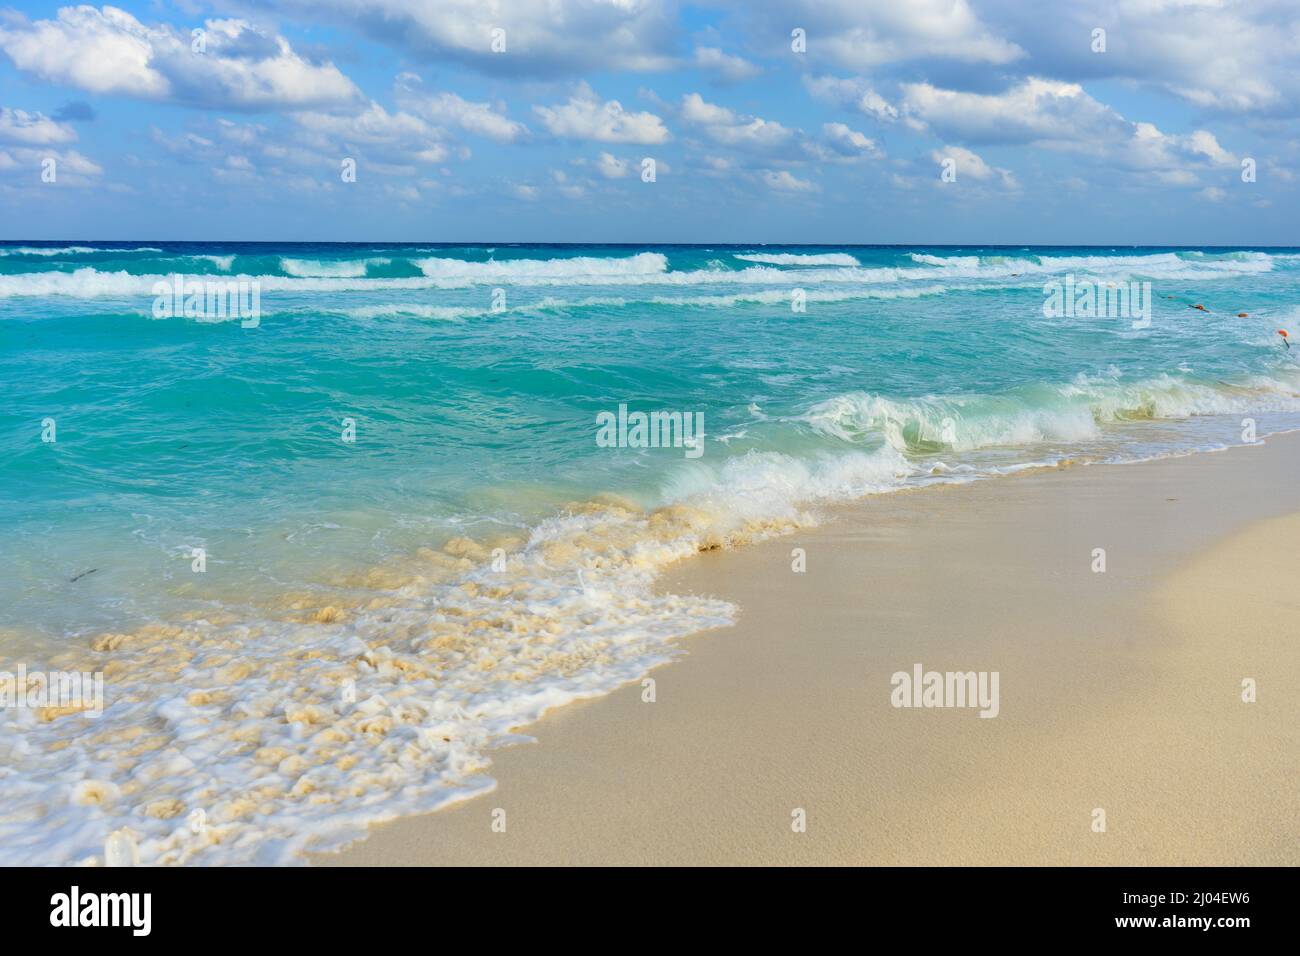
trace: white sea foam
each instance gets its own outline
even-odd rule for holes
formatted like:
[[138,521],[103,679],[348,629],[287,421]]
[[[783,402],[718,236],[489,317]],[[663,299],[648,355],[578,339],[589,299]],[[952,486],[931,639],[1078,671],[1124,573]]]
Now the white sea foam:
[[416,260],[414,264],[429,278],[476,281],[514,281],[534,279],[594,280],[604,278],[639,278],[659,275],[667,270],[667,259],[663,254],[646,252],[627,257],[607,258],[585,257],[559,258],[540,260],[535,259],[493,260],[478,262],[449,258],[431,258]]
[[491,310],[483,308],[443,306],[435,306],[418,303],[389,303],[350,308],[341,311],[354,318],[365,319],[406,316],[423,319],[451,321],[491,314]]
[[1168,252],[1127,256],[1117,255],[1048,255],[1030,258],[1011,258],[1000,256],[936,256],[918,253],[908,254],[913,261],[941,270],[946,277],[1005,277],[1013,275],[1083,273],[1110,276],[1121,274],[1138,274],[1161,278],[1205,278],[1226,274],[1250,274],[1268,272],[1273,268],[1274,256],[1261,252],[1244,252],[1219,258],[1201,257],[1185,257],[1180,253]]
[[1084,443],[1100,439],[1104,425],[1145,420],[1272,411],[1300,413],[1300,370],[1293,379],[1256,376],[1238,385],[1208,383],[1166,374],[1126,383],[1117,376],[1078,376],[1068,384],[1036,386],[1004,395],[953,395],[895,399],[863,392],[846,393],[814,404],[802,418],[814,431],[855,444],[879,440],[900,452],[969,451],[999,446],[1022,447],[1045,443]]
[[765,254],[753,253],[751,254],[734,254],[734,258],[739,260],[771,265],[810,266],[844,266],[855,267],[860,266],[860,262],[849,254]]
[[385,265],[392,261],[387,258],[370,258],[358,260],[317,260],[286,258],[280,258],[280,268],[289,275],[294,277],[355,278],[364,277],[370,265]]
[[[642,304],[681,308],[729,308],[741,304],[788,304],[791,298],[789,290],[781,289],[707,296],[654,296],[645,298],[600,296],[571,299],[548,297],[498,310],[485,307],[461,306],[440,307],[416,303],[388,303],[341,309],[343,314],[362,319],[409,316],[417,318],[452,320],[495,315],[524,314],[545,311],[561,311],[592,308],[622,308]],[[899,289],[879,288],[865,288],[834,291],[809,291],[806,295],[807,302],[840,302],[869,299],[902,299],[944,294],[949,288],[940,284]]]
[[111,248],[76,246],[66,247],[0,247],[0,256],[31,256],[52,257],[66,255],[80,255],[102,253],[162,253],[163,249],[152,247],[124,248]]
[[[1126,257],[1044,257],[1042,261],[1007,259],[988,264],[975,257],[954,257],[940,265],[921,263],[914,267],[810,268],[796,272],[760,264],[738,270],[709,269],[666,271],[666,258],[658,253],[644,253],[629,257],[468,262],[455,259],[416,260],[425,276],[404,278],[365,278],[366,263],[381,263],[389,260],[344,260],[326,263],[309,260],[283,260],[286,271],[318,272],[322,275],[240,275],[234,278],[259,282],[264,292],[303,293],[470,288],[484,284],[527,287],[642,286],[686,287],[706,285],[790,288],[793,282],[806,289],[818,286],[855,287],[904,286],[910,283],[943,283],[954,289],[986,281],[1001,282],[1021,277],[1032,283],[1047,275],[1079,274],[1114,279],[1141,277],[1170,280],[1199,280],[1220,278],[1229,274],[1257,274],[1272,269],[1272,256],[1255,252],[1248,257],[1199,261],[1168,254]],[[106,273],[85,266],[72,272],[47,272],[0,275],[0,298],[17,296],[124,297],[146,294],[155,282],[169,280],[169,275],[132,275],[123,271]]]
[[668,493],[680,501],[650,514],[617,504],[592,504],[544,521],[494,570],[488,549],[467,541],[412,559],[408,567],[379,569],[335,596],[318,597],[292,619],[201,620],[97,638],[92,650],[66,654],[108,671],[105,712],[89,730],[75,715],[45,717],[29,710],[0,712],[0,783],[7,797],[0,823],[0,863],[101,863],[105,837],[124,828],[132,834],[144,864],[303,863],[301,853],[358,838],[368,824],[461,800],[493,787],[483,771],[491,748],[557,705],[605,693],[675,655],[674,639],[732,621],[733,607],[717,600],[656,594],[651,586],[659,569],[700,549],[762,537],[800,518],[785,493],[805,493],[808,481],[865,482],[885,469],[854,465],[851,479],[796,463],[783,486],[768,480],[791,460],[772,456],[728,463],[723,479],[766,492],[729,509],[724,494]]

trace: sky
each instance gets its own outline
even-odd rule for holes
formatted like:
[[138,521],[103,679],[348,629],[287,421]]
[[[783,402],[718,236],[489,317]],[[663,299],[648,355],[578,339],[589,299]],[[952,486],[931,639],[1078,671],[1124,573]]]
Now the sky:
[[142,0],[100,7],[0,1],[0,238],[5,239],[904,244],[1296,245],[1300,154],[1300,2],[1282,0],[722,0],[696,4],[657,0]]

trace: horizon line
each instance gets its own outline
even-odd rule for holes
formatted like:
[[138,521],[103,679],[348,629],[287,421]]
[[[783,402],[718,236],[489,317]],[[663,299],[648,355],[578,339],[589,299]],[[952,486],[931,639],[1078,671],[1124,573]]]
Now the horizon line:
[[726,242],[547,241],[495,240],[332,240],[293,239],[277,240],[245,239],[163,239],[157,238],[53,239],[0,238],[0,244],[42,244],[51,245],[123,243],[286,245],[384,245],[399,246],[422,245],[456,247],[521,246],[587,247],[596,246],[638,248],[653,247],[737,247],[771,246],[786,248],[945,248],[962,249],[975,248],[1008,249],[1059,248],[1086,249],[1300,249],[1300,245],[1264,244],[1070,243],[942,243],[776,242],[772,241]]

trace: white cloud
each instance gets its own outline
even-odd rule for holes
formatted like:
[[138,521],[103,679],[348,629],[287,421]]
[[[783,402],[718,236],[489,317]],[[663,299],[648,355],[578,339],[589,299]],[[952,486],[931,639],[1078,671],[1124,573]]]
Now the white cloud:
[[[576,75],[606,69],[639,71],[671,69],[678,63],[675,51],[679,38],[674,0],[440,0],[431,3],[408,0],[280,0],[280,11],[298,14],[305,22],[318,23],[323,16],[331,16],[351,28],[398,48],[416,53],[421,59],[434,61],[452,59],[489,73],[553,76]],[[504,29],[505,53],[493,53],[491,46],[493,29]]]
[[398,105],[403,109],[438,123],[456,126],[472,134],[488,138],[500,143],[511,143],[526,137],[528,133],[526,126],[505,116],[503,108],[496,108],[490,103],[467,101],[451,91],[432,94],[423,91],[420,77],[410,72],[398,75],[396,89]]
[[56,121],[39,112],[32,113],[7,107],[0,107],[0,143],[24,146],[35,146],[70,143],[78,139],[76,132],[71,126]]
[[940,58],[964,63],[1007,64],[1023,56],[1023,51],[1011,42],[997,36],[975,14],[967,0],[787,0],[767,13],[773,29],[782,25],[781,36],[789,36],[790,25],[797,24],[807,29],[809,56],[816,54],[850,69],[862,69],[922,58]]
[[734,173],[735,163],[730,158],[712,155],[707,155],[702,158],[702,167],[701,172],[705,175],[715,178],[728,177]]
[[728,82],[738,82],[752,78],[761,73],[761,68],[739,56],[727,54],[717,47],[697,47],[694,52],[694,62],[697,67],[714,72],[722,79]]
[[607,152],[601,152],[595,164],[598,172],[607,179],[616,179],[625,177],[629,171],[629,165],[626,160],[620,159]]
[[41,113],[0,106],[0,174],[20,180],[26,177],[29,183],[41,183],[48,160],[54,160],[55,183],[66,186],[79,187],[91,185],[104,173],[101,166],[77,151],[56,148],[77,141],[77,133],[71,126],[54,120]]
[[929,153],[932,161],[941,166],[948,160],[954,160],[958,183],[964,177],[981,181],[999,180],[1006,188],[1015,188],[1017,184],[1014,176],[1010,170],[989,165],[979,155],[968,149],[958,146],[946,146]]
[[972,143],[1025,144],[1092,157],[1110,167],[1139,172],[1171,185],[1191,185],[1197,182],[1197,170],[1235,166],[1239,159],[1221,146],[1211,132],[1199,129],[1186,134],[1166,134],[1149,122],[1130,122],[1112,108],[1092,98],[1080,85],[1030,77],[1002,92],[989,94],[944,90],[924,83],[906,85],[903,106],[909,118],[942,138]]
[[1035,143],[1063,148],[1078,148],[1090,140],[1119,138],[1126,134],[1128,125],[1115,111],[1087,95],[1080,85],[1030,77],[1000,93],[988,94],[941,89],[926,83],[904,84],[903,109],[945,138],[960,138],[969,142]]
[[716,143],[741,150],[765,153],[783,150],[792,143],[794,131],[777,122],[755,117],[741,116],[726,108],[706,102],[697,92],[683,95],[681,114],[683,120],[695,126]]
[[27,177],[28,182],[33,184],[42,183],[47,161],[54,159],[55,185],[79,187],[91,185],[104,173],[101,166],[75,150],[55,150],[47,148],[40,149],[16,146],[0,146],[0,173],[12,174],[19,178]]
[[617,100],[602,101],[587,84],[582,83],[566,103],[550,107],[535,106],[534,111],[552,134],[564,138],[613,143],[631,143],[651,145],[667,142],[671,137],[660,117],[648,112],[627,112]]
[[165,24],[150,28],[125,11],[112,7],[61,7],[56,18],[34,21],[11,19],[0,29],[0,46],[20,69],[53,83],[74,86],[93,93],[115,93],[151,100],[165,100],[200,106],[237,109],[309,108],[350,103],[360,99],[359,89],[331,63],[312,64],[293,51],[284,37],[267,34],[243,20],[209,20],[204,23],[206,51],[194,52],[190,35]]
[[823,133],[831,149],[843,156],[854,158],[880,158],[883,154],[874,140],[842,123],[834,122],[823,125]]
[[801,193],[817,192],[819,187],[810,181],[797,178],[787,170],[762,170],[761,175],[763,182],[774,190]]
[[898,119],[899,111],[877,92],[862,78],[839,78],[831,76],[814,77],[805,75],[802,82],[814,98],[856,110],[881,122],[892,122]]
[[584,185],[572,181],[563,170],[552,170],[551,175],[559,194],[568,199],[582,199],[586,193],[586,189]]
[[377,154],[399,164],[427,164],[443,162],[450,154],[448,147],[441,139],[443,133],[419,117],[403,112],[391,113],[378,103],[371,102],[361,113],[355,115],[315,112],[294,113],[294,119],[309,135],[307,143],[320,151],[329,151],[335,143],[350,147],[368,145],[379,149]]
[[699,93],[690,93],[683,96],[681,112],[683,120],[690,123],[708,125],[733,125],[739,122],[736,116],[730,109],[706,102]]
[[[1300,110],[1300,10],[1292,0],[1072,0],[1053,10],[1050,22],[1024,15],[1020,0],[982,0],[981,7],[989,17],[999,17],[1032,53],[1039,68],[1070,79],[1122,78],[1165,90],[1200,107],[1236,112],[1255,111],[1294,114]],[[1098,26],[1106,29],[1106,53],[1091,52],[1091,31]]]

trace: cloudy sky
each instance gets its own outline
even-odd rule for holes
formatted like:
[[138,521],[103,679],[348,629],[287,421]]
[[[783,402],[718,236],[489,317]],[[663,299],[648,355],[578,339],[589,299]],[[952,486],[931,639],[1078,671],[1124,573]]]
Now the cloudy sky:
[[19,1],[0,8],[0,238],[637,242],[1300,244],[1300,4],[1290,0],[729,0],[692,4],[662,0],[134,0],[117,7]]

